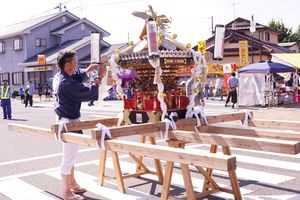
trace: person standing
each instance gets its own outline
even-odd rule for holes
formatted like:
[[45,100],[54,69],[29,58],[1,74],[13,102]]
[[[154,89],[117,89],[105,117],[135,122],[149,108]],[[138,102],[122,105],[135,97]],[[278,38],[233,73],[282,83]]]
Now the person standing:
[[19,90],[20,97],[21,99],[21,103],[24,103],[25,99],[24,101],[25,94],[23,89],[22,86]]
[[34,87],[30,79],[27,83],[26,89],[25,91],[26,95],[25,102],[25,107],[29,106],[28,105],[28,100],[29,102],[30,107],[34,106],[33,105],[33,95]]
[[1,91],[0,89],[1,95],[0,94],[1,100],[1,104],[3,112],[3,119],[11,119],[11,98],[10,100],[11,95],[10,88],[7,81],[5,80],[3,80],[3,86],[1,86]]
[[236,76],[235,72],[233,72],[232,71],[231,76],[228,80],[228,84],[229,90],[227,98],[225,103],[225,107],[227,107],[228,102],[229,104],[230,98],[232,103],[232,108],[234,108],[234,104],[237,103],[237,95],[238,79],[234,76]]
[[204,86],[204,96],[207,100],[209,98],[210,88],[210,82],[207,78],[205,85]]
[[47,102],[47,98],[50,102],[50,85],[49,87],[48,82],[45,87],[45,98]]
[[[98,99],[98,88],[100,83],[99,79],[92,82],[90,86],[85,85],[84,82],[89,80],[87,74],[101,66],[97,64],[92,64],[85,70],[77,69],[76,53],[73,51],[61,51],[58,55],[57,60],[58,66],[60,71],[54,76],[53,83],[54,106],[54,110],[57,116],[57,123],[61,123],[76,122],[80,121],[80,114],[81,102],[86,102]],[[63,144],[63,156],[61,168],[61,174],[63,185],[63,196],[64,200],[78,200],[85,199],[81,196],[77,194],[86,192],[86,189],[80,187],[75,178],[74,173],[74,166],[76,154],[77,154],[78,146],[79,145],[67,142]],[[76,132],[82,135],[82,130]],[[103,64],[102,67],[106,67]]]
[[213,101],[218,94],[219,94],[221,98],[220,100],[223,101],[222,88],[222,86],[223,84],[221,79],[220,76],[216,75],[215,90],[215,91],[214,95],[212,99]]
[[42,101],[43,87],[40,83],[39,83],[37,88],[39,97],[40,97],[40,101]]

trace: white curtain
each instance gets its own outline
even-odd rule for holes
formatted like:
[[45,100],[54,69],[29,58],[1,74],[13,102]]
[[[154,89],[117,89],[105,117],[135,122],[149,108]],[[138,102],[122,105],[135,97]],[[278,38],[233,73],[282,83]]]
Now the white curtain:
[[253,73],[240,73],[239,76],[239,83],[238,102],[240,106],[242,106],[263,105],[264,104],[264,100],[265,80],[265,74]]

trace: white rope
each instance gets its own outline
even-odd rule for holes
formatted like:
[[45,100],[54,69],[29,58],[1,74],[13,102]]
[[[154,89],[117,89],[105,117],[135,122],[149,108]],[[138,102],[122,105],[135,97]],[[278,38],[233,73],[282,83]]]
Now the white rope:
[[160,105],[162,112],[161,120],[162,120],[168,115],[167,112],[167,106],[164,100],[164,85],[161,80],[161,76],[162,72],[160,65],[160,61],[159,58],[155,58],[157,59],[149,59],[149,63],[150,63],[153,68],[154,66],[155,72],[153,84],[157,84],[158,88],[158,91],[157,98],[160,103]]
[[203,78],[204,77],[205,77],[207,69],[206,62],[204,57],[200,52],[196,52],[192,49],[190,49],[191,54],[192,52],[194,63],[194,67],[191,71],[191,79],[187,82],[193,81],[193,83],[191,87],[191,94],[186,94],[189,95],[189,104],[187,107],[186,119],[189,115],[191,115],[193,111],[192,110],[195,104],[194,100],[195,98],[195,97],[199,91],[197,91],[198,86],[200,83],[200,81],[203,82],[206,80],[199,80],[201,74]]
[[105,143],[104,143],[106,136],[111,139],[111,134],[109,128],[108,128],[104,125],[100,123],[96,124],[96,126],[97,128],[94,130],[99,130],[101,131],[101,135],[100,142],[98,139],[97,143],[99,148],[103,150],[105,150]]
[[252,114],[246,109],[243,109],[242,112],[244,112],[245,116],[244,121],[242,125],[244,127],[248,127],[248,120],[254,118],[250,115]]
[[176,124],[170,114],[170,119],[166,118],[162,120],[163,123],[164,121],[166,126],[165,129],[164,137],[161,132],[161,137],[166,140],[170,139],[168,137],[168,132],[171,125],[172,130],[176,130],[177,129]]
[[119,59],[119,55],[115,53],[116,54],[113,54],[110,58],[109,62],[111,67],[112,75],[112,79],[116,81],[116,87],[117,93],[123,97],[124,95],[122,87],[121,88],[122,81],[117,75],[120,71],[119,72],[119,67],[117,63]]
[[63,137],[62,131],[64,127],[65,131],[65,132],[69,132],[68,131],[66,124],[66,123],[70,122],[65,119],[65,121],[61,120],[59,121],[58,126],[58,131],[59,132],[55,133],[54,137],[55,136],[56,141],[63,142],[65,143],[65,140],[61,137]]
[[121,124],[123,120],[123,112],[122,112],[118,114],[118,118],[117,127],[121,126]]

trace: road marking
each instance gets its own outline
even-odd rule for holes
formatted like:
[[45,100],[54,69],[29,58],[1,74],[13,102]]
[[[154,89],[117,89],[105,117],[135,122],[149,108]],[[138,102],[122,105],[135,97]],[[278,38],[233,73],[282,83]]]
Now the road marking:
[[[300,153],[296,155],[292,155],[288,154],[278,153],[263,151],[248,149],[238,148],[230,147],[231,150],[242,151],[240,152],[245,152],[249,153],[249,152],[261,154],[266,155],[270,155],[279,156],[287,158],[300,158]],[[208,144],[189,144],[191,145],[187,145],[186,147],[193,148],[203,147],[210,148],[210,145]]]
[[[142,200],[146,199],[150,200],[159,200],[160,198],[151,195],[134,189],[128,188],[126,188],[126,194],[120,193],[116,184],[111,182],[105,181],[105,183],[103,187],[98,185],[97,182],[97,178],[96,176],[92,176],[88,174],[77,171],[75,173],[77,182],[83,187],[87,189],[88,191],[98,195],[104,198],[118,200],[122,199],[131,200]],[[46,174],[57,179],[61,180],[60,172],[56,171],[55,172],[51,172]]]
[[[232,154],[235,156],[236,156],[237,160],[238,163],[242,162],[247,163],[258,165],[261,165],[267,167],[267,166],[272,167],[288,170],[300,171],[300,164],[299,164],[295,162],[282,161],[278,160],[265,158],[260,158],[251,156],[247,156],[236,154],[237,155]],[[191,149],[205,147],[209,148],[210,146],[206,144],[194,144],[192,145],[187,145],[186,147],[187,149]],[[264,154],[269,153],[272,155],[276,154],[275,153],[267,152],[257,151],[257,153]],[[285,157],[287,156],[286,154],[281,154],[279,155]],[[295,154],[294,156],[288,155],[289,157],[295,158],[296,156]],[[238,148],[234,148],[239,151],[240,150],[242,150]],[[244,148],[243,150],[248,152],[250,152],[246,150]]]
[[[60,167],[52,167],[54,168],[50,168],[39,170],[26,172],[18,174],[17,174],[6,176],[0,178],[0,181],[2,181],[10,179],[25,177],[33,175],[41,174],[46,173],[53,171],[59,171],[60,169]],[[84,166],[88,165],[99,164],[99,160],[97,159],[98,160],[93,160],[85,162],[83,162],[75,164],[75,168],[78,167]],[[129,155],[122,155],[118,157],[121,158],[129,157]],[[108,157],[107,160],[111,160],[111,157]]]
[[251,195],[243,197],[244,200],[298,200],[300,199],[300,195]]
[[60,198],[58,198],[34,186],[25,182],[25,181],[18,179],[9,179],[11,180],[1,181],[0,184],[0,193],[1,193],[5,196],[13,200],[60,200]]
[[[120,164],[122,173],[134,173],[136,168],[136,164],[125,161],[120,160]],[[171,185],[176,186],[184,187],[184,181],[182,175],[175,172],[173,172],[172,176]],[[202,192],[203,183],[203,179],[202,176],[199,178],[191,177],[194,188],[194,191]],[[146,174],[142,176],[142,177],[153,180],[158,180],[158,176],[150,174]],[[241,193],[244,195],[253,192],[252,190],[241,188]],[[106,162],[106,168],[114,169],[113,164],[114,163],[110,160],[111,161]],[[219,196],[232,198],[232,195],[221,192]],[[219,183],[220,186],[223,187],[231,189],[231,186]],[[154,171],[157,169],[150,167],[147,166],[149,170]],[[180,167],[180,165],[176,163],[174,164],[179,167]],[[98,165],[98,164],[99,163],[95,164]],[[191,168],[194,169],[196,168]]]
[[[28,158],[16,160],[4,162],[0,163],[0,167],[1,166],[16,164],[26,162],[38,160],[42,159],[46,159],[55,157],[62,156],[62,153],[58,153],[54,154],[51,154],[43,156],[40,156]],[[100,149],[96,148],[90,148],[86,149],[81,149],[77,152],[80,153],[81,153],[93,151],[97,150],[97,151]]]

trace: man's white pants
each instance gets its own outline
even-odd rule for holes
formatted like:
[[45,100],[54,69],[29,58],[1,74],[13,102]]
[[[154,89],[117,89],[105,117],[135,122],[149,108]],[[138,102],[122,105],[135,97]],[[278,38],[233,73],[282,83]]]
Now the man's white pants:
[[[78,151],[78,145],[73,143],[63,143],[63,156],[61,166],[61,174],[66,175],[67,175],[71,174],[71,170],[75,163],[76,156]],[[72,120],[64,118],[61,118],[60,121],[57,117],[57,123],[62,122],[68,123],[71,122],[76,122],[80,121],[79,118],[77,119]]]

